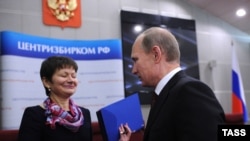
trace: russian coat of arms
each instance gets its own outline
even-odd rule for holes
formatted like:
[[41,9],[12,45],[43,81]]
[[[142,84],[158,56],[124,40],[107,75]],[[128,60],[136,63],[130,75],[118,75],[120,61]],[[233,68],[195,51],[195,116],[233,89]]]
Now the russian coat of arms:
[[76,27],[80,27],[81,23],[81,17],[80,0],[43,0],[43,20],[45,24],[50,25],[54,25],[61,26],[62,28],[66,26]]
[[56,18],[61,21],[67,21],[72,17],[74,16],[74,11],[77,7],[77,1],[75,0],[47,0],[48,5],[51,10],[51,11]]

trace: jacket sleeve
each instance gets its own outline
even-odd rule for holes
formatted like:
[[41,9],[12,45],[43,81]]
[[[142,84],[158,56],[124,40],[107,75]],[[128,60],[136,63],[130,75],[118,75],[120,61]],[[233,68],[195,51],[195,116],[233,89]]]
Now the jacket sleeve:
[[29,141],[27,140],[34,141],[40,141],[42,138],[42,125],[45,124],[45,120],[46,119],[40,118],[45,116],[40,114],[43,114],[43,112],[40,112],[34,108],[28,107],[30,108],[26,108],[23,114],[23,115],[20,126],[19,131],[18,137],[18,141]]

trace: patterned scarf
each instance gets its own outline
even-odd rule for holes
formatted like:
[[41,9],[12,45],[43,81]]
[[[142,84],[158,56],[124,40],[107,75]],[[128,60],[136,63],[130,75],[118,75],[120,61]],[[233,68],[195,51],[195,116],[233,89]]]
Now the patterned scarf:
[[77,132],[80,126],[83,125],[84,116],[83,115],[81,110],[78,106],[74,104],[72,100],[70,99],[69,103],[70,105],[70,111],[66,111],[61,108],[60,106],[55,103],[49,98],[48,98],[44,101],[45,111],[46,109],[45,114],[47,118],[46,123],[46,124],[50,124],[51,128],[54,129],[55,129],[56,125],[54,124],[57,122],[73,132]]

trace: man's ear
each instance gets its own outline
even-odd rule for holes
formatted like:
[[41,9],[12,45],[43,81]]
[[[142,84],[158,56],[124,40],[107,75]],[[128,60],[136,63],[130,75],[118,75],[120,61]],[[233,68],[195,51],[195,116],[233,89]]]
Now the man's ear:
[[152,51],[152,52],[154,56],[154,60],[156,63],[160,62],[162,55],[162,54],[161,50],[159,46],[153,46]]

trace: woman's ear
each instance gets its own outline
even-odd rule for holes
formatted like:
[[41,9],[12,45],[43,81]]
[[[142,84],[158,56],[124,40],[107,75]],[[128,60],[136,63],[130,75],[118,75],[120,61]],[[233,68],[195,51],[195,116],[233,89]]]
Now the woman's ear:
[[44,86],[44,87],[49,88],[50,88],[50,85],[48,84],[50,84],[48,79],[46,77],[42,77],[42,79],[41,79]]

